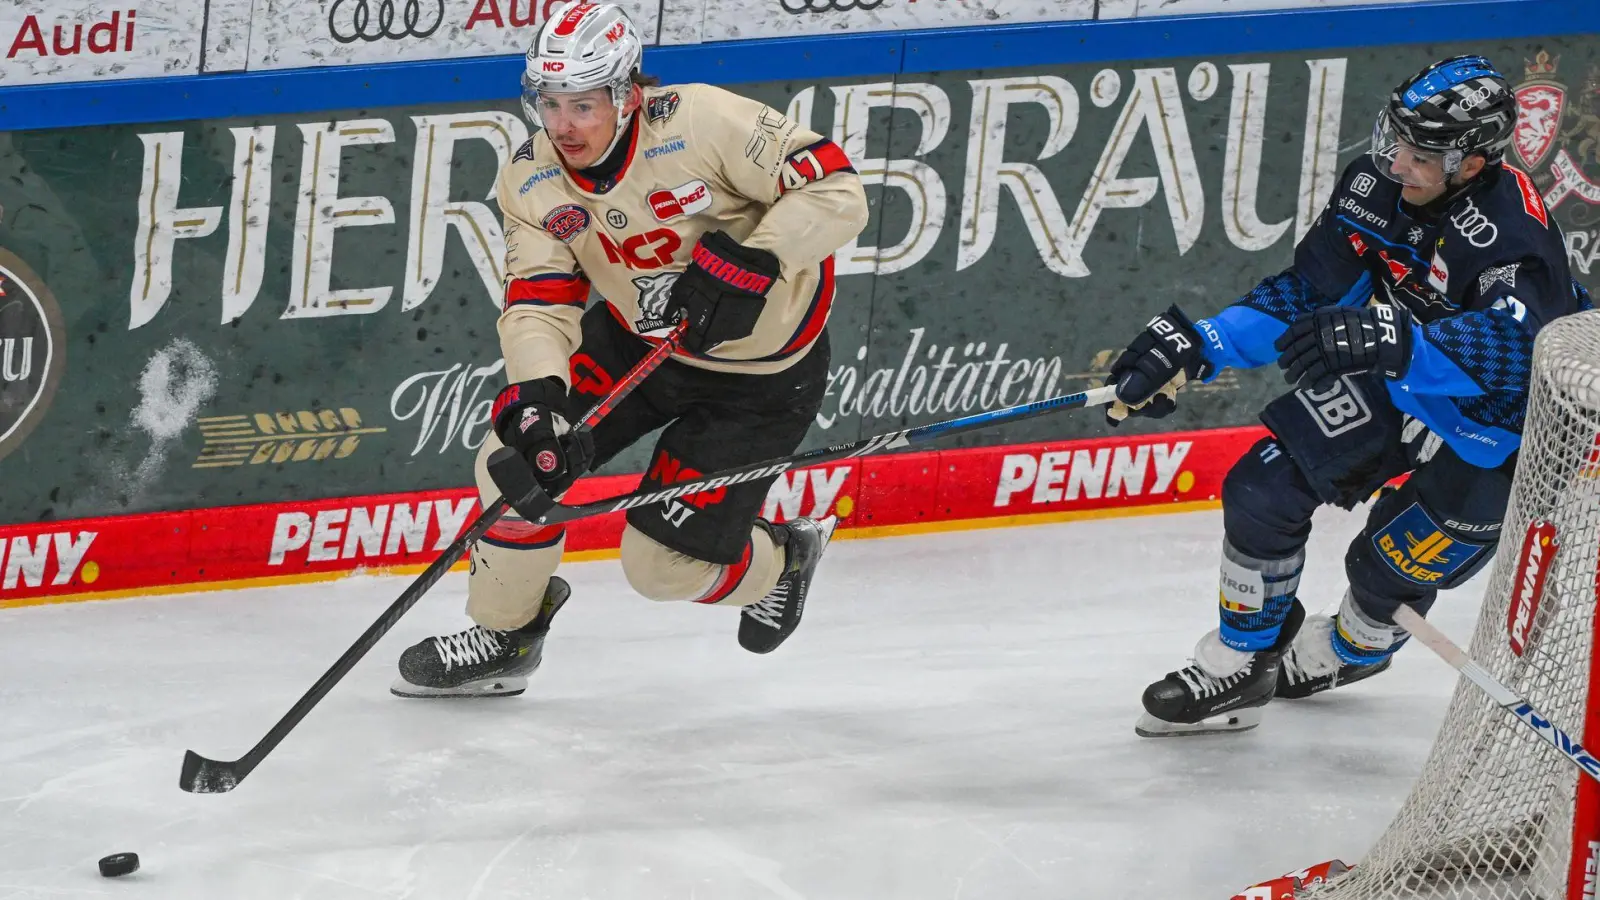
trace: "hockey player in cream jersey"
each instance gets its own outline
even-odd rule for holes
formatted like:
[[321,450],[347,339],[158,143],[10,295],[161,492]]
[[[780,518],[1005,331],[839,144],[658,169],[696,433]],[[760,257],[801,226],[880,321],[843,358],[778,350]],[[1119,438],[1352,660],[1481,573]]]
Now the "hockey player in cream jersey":
[[[804,437],[824,395],[829,356],[826,324],[834,297],[833,252],[860,233],[868,216],[862,184],[841,149],[763,104],[705,84],[662,86],[640,72],[642,45],[631,19],[615,5],[580,3],[555,11],[539,30],[526,57],[522,104],[538,130],[500,173],[497,190],[505,225],[507,284],[498,328],[509,384],[494,401],[492,430],[474,468],[485,504],[499,495],[486,471],[487,455],[504,444],[525,456],[546,492],[557,496],[579,476],[661,427],[645,477],[646,487],[792,453]],[[629,511],[621,546],[621,566],[634,589],[649,599],[742,607],[738,641],[752,652],[771,652],[798,626],[810,580],[832,533],[833,518],[771,524],[756,518],[772,480],[768,477]],[[467,612],[475,624],[464,632],[425,640],[403,652],[393,692],[405,697],[519,694],[539,662],[551,619],[570,595],[567,584],[553,575],[562,553],[564,529],[537,527],[514,517],[501,519],[473,549]],[[651,348],[665,330],[685,317],[690,324],[677,353],[586,435],[570,433],[572,424]]]

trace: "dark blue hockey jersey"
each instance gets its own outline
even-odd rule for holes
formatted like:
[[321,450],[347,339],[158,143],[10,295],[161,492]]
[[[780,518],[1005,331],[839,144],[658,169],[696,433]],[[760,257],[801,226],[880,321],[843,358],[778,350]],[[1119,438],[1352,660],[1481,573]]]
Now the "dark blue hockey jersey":
[[1465,460],[1481,467],[1499,466],[1519,445],[1530,379],[1534,336],[1546,322],[1591,305],[1586,291],[1571,277],[1563,237],[1528,175],[1510,166],[1491,165],[1441,212],[1433,214],[1401,202],[1401,186],[1379,174],[1365,154],[1347,166],[1326,208],[1296,248],[1293,267],[1261,282],[1252,292],[1196,326],[1207,342],[1206,356],[1215,366],[1257,367],[1277,360],[1274,342],[1292,322],[1321,306],[1384,302],[1404,305],[1413,314],[1413,359],[1405,377],[1387,383],[1395,407],[1421,420]]

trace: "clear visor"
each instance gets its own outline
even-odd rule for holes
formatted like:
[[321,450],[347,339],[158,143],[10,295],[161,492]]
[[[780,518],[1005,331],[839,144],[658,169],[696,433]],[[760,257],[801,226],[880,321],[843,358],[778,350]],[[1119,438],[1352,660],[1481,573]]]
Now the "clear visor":
[[1394,181],[1406,186],[1420,188],[1437,188],[1445,186],[1460,167],[1462,154],[1456,150],[1441,152],[1420,149],[1404,141],[1395,130],[1392,119],[1386,110],[1380,112],[1374,125],[1369,153],[1378,171]]
[[614,93],[605,88],[584,90],[576,92],[541,89],[534,79],[523,73],[521,100],[525,114],[533,125],[549,130],[567,124],[580,128],[592,127],[606,121],[611,109],[615,106]]

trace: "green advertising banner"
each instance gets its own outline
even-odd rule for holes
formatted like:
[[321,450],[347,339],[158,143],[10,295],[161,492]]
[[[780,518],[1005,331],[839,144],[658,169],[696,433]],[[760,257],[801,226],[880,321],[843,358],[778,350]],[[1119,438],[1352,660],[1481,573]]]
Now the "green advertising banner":
[[[461,486],[487,429],[489,404],[504,379],[495,333],[504,241],[492,192],[495,173],[529,134],[513,100],[491,107],[425,107],[0,134],[0,523]],[[840,142],[866,180],[874,214],[863,236],[839,252],[830,391],[808,441],[814,446],[1039,398],[1097,383],[1112,356],[1150,315],[1176,302],[1196,317],[1213,312],[1286,264],[1349,159],[1364,151],[1373,119],[1396,81],[1442,55],[1482,51],[1512,75],[1524,113],[1508,161],[1529,171],[1565,230],[1574,274],[1600,286],[1600,52],[1593,41],[1551,39],[1486,46],[1437,45],[949,73],[896,80],[734,85]],[[1129,428],[1187,429],[1246,424],[1284,386],[1276,370],[1229,374],[1187,394],[1177,416]],[[987,444],[1095,435],[1104,428],[1097,415],[1061,415],[970,438]],[[609,471],[638,471],[642,448],[614,462]]]

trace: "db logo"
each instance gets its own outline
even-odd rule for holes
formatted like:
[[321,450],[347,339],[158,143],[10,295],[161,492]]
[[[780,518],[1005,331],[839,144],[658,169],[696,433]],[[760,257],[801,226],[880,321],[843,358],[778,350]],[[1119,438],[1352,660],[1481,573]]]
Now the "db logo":
[[560,72],[564,70],[564,62],[559,60],[547,60],[542,62],[542,70],[546,72]]
[[547,450],[542,450],[536,456],[536,464],[539,470],[544,473],[551,473],[555,471],[558,463],[556,455],[553,451]]
[[1352,430],[1372,420],[1373,416],[1363,396],[1348,376],[1342,376],[1325,389],[1306,388],[1294,392],[1325,436],[1331,438]]
[[664,222],[680,216],[691,215],[710,208],[712,196],[706,183],[700,180],[695,180],[672,189],[662,189],[651,192],[646,200],[657,220]]

